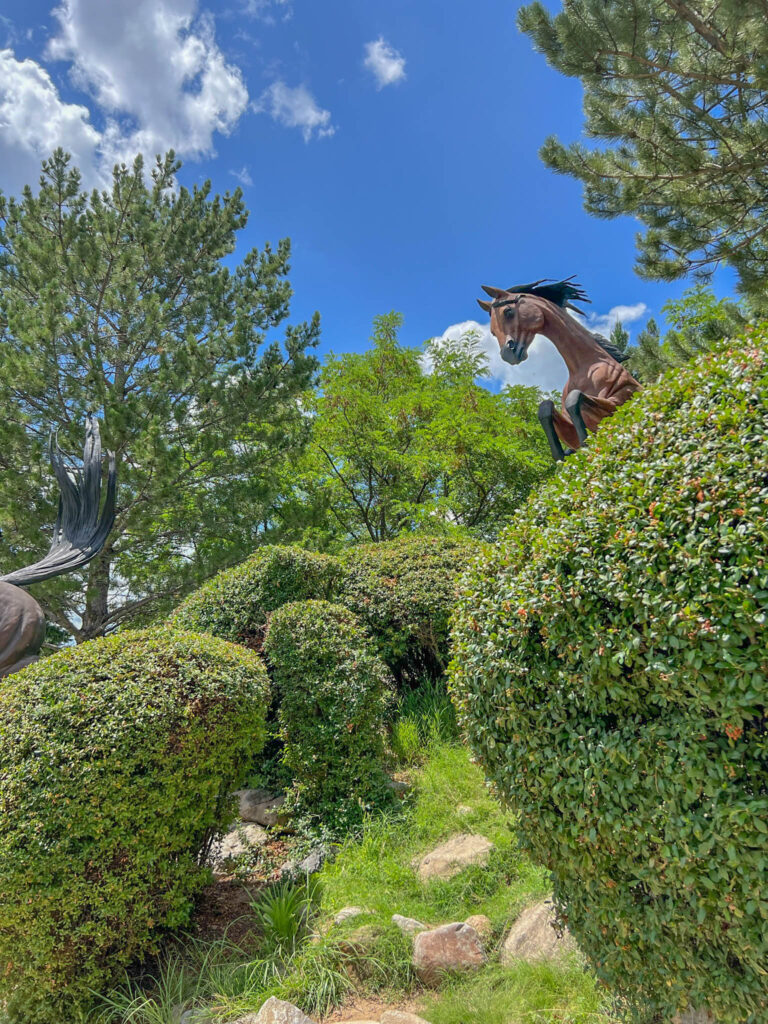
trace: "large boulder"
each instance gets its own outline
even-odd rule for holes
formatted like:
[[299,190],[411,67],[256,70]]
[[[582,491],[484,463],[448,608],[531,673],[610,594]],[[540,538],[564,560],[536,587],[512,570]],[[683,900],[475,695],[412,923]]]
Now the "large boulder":
[[542,901],[525,909],[515,921],[503,944],[500,958],[503,965],[508,966],[519,960],[533,961],[552,960],[576,948],[573,938],[567,929],[558,929],[554,907],[550,901]]
[[277,795],[265,789],[240,789],[234,794],[238,799],[238,812],[242,821],[251,822],[266,827],[271,827],[278,823],[280,818],[280,811],[285,801],[285,796]]
[[296,1006],[286,1001],[281,1000],[275,997],[270,997],[262,1006],[258,1012],[239,1020],[234,1024],[315,1024],[315,1022]]
[[419,977],[424,984],[431,986],[437,985],[445,973],[463,973],[480,968],[488,961],[481,938],[475,930],[463,922],[454,922],[419,934],[415,936],[412,963]]
[[434,878],[448,879],[459,873],[466,867],[473,864],[486,864],[493,844],[483,836],[465,833],[454,836],[426,855],[414,859],[412,863],[421,881],[425,882]]

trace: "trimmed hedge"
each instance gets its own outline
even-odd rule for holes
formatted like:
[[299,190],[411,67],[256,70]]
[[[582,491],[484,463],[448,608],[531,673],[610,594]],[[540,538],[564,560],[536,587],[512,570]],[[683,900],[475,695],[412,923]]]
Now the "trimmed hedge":
[[424,675],[436,677],[443,673],[448,661],[448,635],[450,616],[458,594],[457,580],[481,547],[477,542],[462,538],[417,534],[410,534],[388,542],[358,545],[345,551],[341,557],[344,573],[338,600],[360,617],[375,638],[380,654],[398,680],[414,682]]
[[260,650],[269,613],[291,601],[311,599],[330,599],[342,571],[336,558],[289,546],[269,545],[259,549],[243,563],[218,574],[187,598],[172,615],[171,622],[175,627],[208,633]]
[[271,616],[264,647],[278,699],[280,732],[285,745],[283,758],[294,778],[291,802],[300,815],[316,815],[329,830],[337,832],[362,819],[364,811],[387,800],[391,792],[385,770],[384,722],[392,690],[391,678],[364,629],[348,609],[323,601],[309,601],[287,604]]
[[163,629],[127,632],[63,651],[3,680],[0,689],[0,817],[0,999],[10,1021],[52,1024],[79,1019],[92,1001],[92,990],[103,991],[128,964],[154,951],[162,930],[187,924],[194,897],[211,877],[202,863],[213,833],[221,829],[231,814],[231,795],[263,739],[268,683],[263,665],[254,653],[213,638]]
[[768,653],[764,637],[768,596],[768,346],[764,330],[665,378],[619,411],[523,512],[495,550],[467,574],[456,618],[451,684],[463,727],[493,782],[518,812],[523,846],[552,871],[557,905],[600,977],[632,1003],[661,1012],[665,1020],[684,1005],[708,1006],[718,1021],[766,1020],[768,945]]

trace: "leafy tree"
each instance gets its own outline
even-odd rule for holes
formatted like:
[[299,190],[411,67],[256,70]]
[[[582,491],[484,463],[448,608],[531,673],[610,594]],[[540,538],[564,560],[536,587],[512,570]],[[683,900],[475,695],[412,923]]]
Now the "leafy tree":
[[761,297],[768,268],[768,165],[765,160],[765,141],[768,124],[768,16],[765,0],[563,0],[562,11],[553,17],[540,1],[521,7],[517,22],[552,66],[584,84],[585,135],[604,144],[600,149],[578,143],[564,145],[551,136],[540,154],[547,165],[584,182],[586,210],[602,217],[632,214],[646,226],[639,238],[638,271],[644,277],[672,280],[692,271],[710,271],[723,261],[737,269],[745,293]]
[[429,343],[425,351],[401,345],[397,337],[403,318],[392,312],[374,319],[373,346],[365,353],[329,357],[321,371],[320,390],[310,403],[313,419],[311,444],[291,498],[286,502],[290,516],[300,501],[314,511],[313,530],[326,541],[335,538],[381,541],[420,527],[440,531],[456,525],[489,536],[515,511],[532,486],[550,470],[548,450],[536,416],[539,394],[537,388],[513,387],[495,396],[475,381],[486,373],[486,362],[474,338]]
[[687,363],[725,338],[737,335],[747,323],[748,310],[728,299],[717,299],[709,289],[699,285],[685,292],[680,299],[668,301],[662,309],[671,328],[662,340],[656,320],[650,319],[638,337],[637,345],[629,349],[630,355],[628,366],[642,381],[649,382],[656,379],[666,370]]
[[286,329],[282,345],[266,336],[289,314],[288,241],[248,252],[238,267],[228,261],[247,216],[240,191],[212,197],[209,182],[190,191],[175,183],[179,165],[172,153],[158,159],[148,182],[140,157],[131,167],[116,167],[110,191],[84,193],[68,156],[59,150],[43,165],[38,194],[27,187],[19,199],[0,197],[0,399],[4,413],[0,427],[0,563],[6,569],[35,560],[46,543],[40,529],[53,525],[53,493],[44,451],[50,430],[57,430],[63,446],[74,452],[82,442],[82,416],[91,408],[100,417],[105,444],[118,454],[118,520],[105,548],[79,578],[68,577],[42,585],[37,596],[51,620],[81,640],[96,636],[169,603],[170,597],[254,549],[268,524],[280,467],[296,451],[306,427],[296,398],[311,384],[317,363],[309,351],[318,338],[319,320]]

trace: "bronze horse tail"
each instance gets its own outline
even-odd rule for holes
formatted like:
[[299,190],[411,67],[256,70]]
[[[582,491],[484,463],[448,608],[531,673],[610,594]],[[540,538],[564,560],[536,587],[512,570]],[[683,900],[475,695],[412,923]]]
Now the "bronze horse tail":
[[52,467],[60,488],[59,508],[49,552],[39,561],[0,577],[0,677],[15,672],[36,660],[44,639],[45,621],[42,610],[36,601],[19,587],[46,580],[81,567],[91,560],[103,547],[114,524],[116,511],[116,471],[114,454],[110,452],[106,497],[101,510],[101,443],[98,422],[88,413],[82,469],[73,473],[68,470],[58,443],[51,439],[50,455]]

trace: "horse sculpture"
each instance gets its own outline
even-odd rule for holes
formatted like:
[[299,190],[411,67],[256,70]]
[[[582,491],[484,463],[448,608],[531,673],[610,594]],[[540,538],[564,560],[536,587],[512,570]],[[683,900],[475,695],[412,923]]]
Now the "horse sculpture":
[[544,279],[504,290],[482,286],[493,301],[477,300],[480,306],[490,314],[490,328],[499,345],[502,359],[514,366],[527,359],[528,349],[536,334],[542,334],[552,342],[563,357],[569,372],[569,377],[562,396],[562,413],[556,409],[553,401],[547,400],[540,404],[538,414],[553,456],[558,461],[582,446],[587,438],[587,431],[595,431],[601,420],[611,415],[642,386],[621,364],[622,355],[608,340],[590,332],[566,312],[570,308],[583,315],[573,301],[590,302],[579,285],[571,283],[573,278],[558,282],[548,282]]
[[45,621],[42,610],[36,601],[19,587],[45,580],[83,566],[101,550],[112,528],[115,518],[116,475],[114,454],[110,453],[106,498],[101,513],[101,444],[98,424],[89,414],[87,418],[83,469],[73,474],[67,469],[60,449],[51,441],[50,459],[60,488],[59,510],[50,548],[46,556],[34,564],[0,577],[0,678],[13,673],[36,660],[44,639]]

